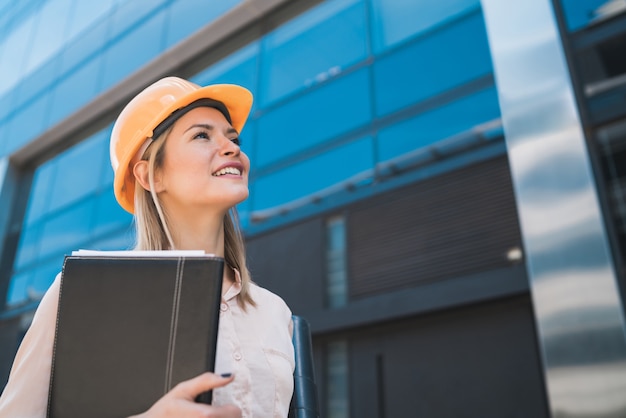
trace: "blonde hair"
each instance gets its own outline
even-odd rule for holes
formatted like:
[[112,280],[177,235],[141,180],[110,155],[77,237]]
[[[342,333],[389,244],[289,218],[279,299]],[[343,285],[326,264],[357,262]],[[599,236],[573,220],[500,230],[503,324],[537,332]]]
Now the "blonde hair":
[[[164,210],[155,191],[154,182],[154,173],[162,167],[164,157],[166,140],[171,130],[171,127],[153,141],[143,154],[142,159],[148,162],[149,183],[150,191],[145,190],[136,180],[134,197],[135,207],[134,220],[136,232],[136,239],[135,250],[166,250],[175,248],[169,226],[167,214]],[[246,304],[256,305],[250,294],[251,276],[246,263],[245,246],[243,236],[239,227],[239,221],[236,208],[232,207],[226,214],[223,221],[224,233],[224,257],[226,265],[239,271],[241,278],[241,290],[238,296],[238,302],[245,310]]]

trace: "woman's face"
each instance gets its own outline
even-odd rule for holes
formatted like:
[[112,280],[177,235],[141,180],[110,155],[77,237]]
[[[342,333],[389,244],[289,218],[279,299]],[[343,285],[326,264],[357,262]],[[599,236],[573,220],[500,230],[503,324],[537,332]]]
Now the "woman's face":
[[239,134],[229,123],[220,111],[206,107],[199,107],[189,111],[175,122],[165,144],[165,153],[162,168],[156,173],[159,195],[168,212],[175,210],[187,211],[213,209],[225,211],[244,200],[248,197],[248,177],[250,162],[246,154],[241,151],[239,144]]

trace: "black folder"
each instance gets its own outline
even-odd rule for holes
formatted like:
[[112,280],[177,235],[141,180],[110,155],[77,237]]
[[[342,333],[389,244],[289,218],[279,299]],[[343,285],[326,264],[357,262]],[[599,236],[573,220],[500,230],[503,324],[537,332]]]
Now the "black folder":
[[[210,256],[67,256],[64,263],[61,282],[47,416],[54,418],[79,417],[124,417],[143,412],[179,382],[214,369],[224,259]],[[200,396],[198,401],[210,403],[210,392]]]

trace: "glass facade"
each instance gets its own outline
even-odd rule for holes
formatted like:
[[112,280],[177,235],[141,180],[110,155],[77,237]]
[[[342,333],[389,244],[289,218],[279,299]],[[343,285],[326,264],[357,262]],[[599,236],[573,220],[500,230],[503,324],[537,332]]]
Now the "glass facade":
[[[238,208],[244,227],[252,225],[256,215],[333,191],[333,186],[354,178],[366,183],[376,181],[377,166],[499,118],[485,29],[479,2],[462,0],[441,3],[369,0],[327,0],[259,37],[191,78],[199,84],[236,83],[248,87],[255,95],[254,109],[242,136],[244,150],[252,157],[251,197]],[[237,5],[237,1],[219,2],[219,6],[209,8],[191,0],[149,2],[137,0],[87,7],[82,1],[49,0],[43,8],[31,11],[22,24],[1,36],[1,57],[14,56],[17,36],[34,45],[6,70],[15,75],[4,79],[1,88],[4,113],[0,115],[1,151],[5,156],[19,149],[175,44]],[[55,276],[49,272],[61,264],[63,255],[77,247],[130,247],[130,217],[116,205],[111,190],[112,178],[106,147],[110,126],[37,168],[22,230],[8,300],[13,306],[43,292]],[[55,13],[64,16],[66,32],[41,40],[52,28],[34,23]],[[410,15],[420,16],[419,22],[406,17]],[[48,273],[47,281],[38,277]]]
[[[118,206],[113,195],[108,143],[118,103],[110,98],[128,85],[145,86],[167,70],[200,84],[233,83],[250,88],[256,100],[241,136],[243,149],[251,158],[250,197],[237,208],[246,235],[259,254],[256,261],[282,284],[286,299],[306,292],[305,313],[311,313],[323,344],[318,344],[322,410],[332,417],[360,416],[361,409],[385,413],[385,399],[400,393],[382,386],[415,387],[395,380],[394,361],[383,364],[382,351],[402,347],[410,359],[428,337],[421,325],[409,343],[383,346],[387,324],[413,317],[425,318],[435,311],[482,303],[530,294],[527,272],[511,252],[510,265],[476,271],[448,248],[451,241],[471,242],[463,252],[477,258],[485,254],[471,240],[495,243],[494,234],[463,233],[482,223],[513,225],[514,244],[528,264],[528,252],[519,248],[517,212],[501,202],[514,201],[509,171],[500,104],[504,94],[493,64],[501,51],[495,51],[488,0],[304,0],[300,1],[204,0],[26,0],[0,3],[0,196],[11,196],[0,208],[0,255],[6,304],[3,318],[16,318],[34,307],[61,269],[64,255],[76,249],[127,249],[133,246],[132,217]],[[539,17],[559,27],[583,122],[604,208],[624,297],[626,293],[626,150],[626,61],[623,53],[626,36],[626,6],[623,0],[532,0],[546,10]],[[391,231],[384,199],[403,198],[395,226],[412,234],[384,237],[372,233],[360,242],[375,241],[364,254],[358,253],[359,232],[376,225]],[[393,261],[401,275],[387,269],[372,280],[377,286],[351,298],[357,275],[377,269],[372,253]],[[433,268],[402,251],[441,242],[441,261]],[[265,239],[275,245],[266,251],[274,258],[306,241],[306,250],[275,268],[264,258]],[[290,263],[306,270],[306,284],[281,276]],[[460,199],[475,200],[477,209],[458,216],[451,206]],[[455,277],[427,280],[445,267],[455,265]],[[360,382],[377,378],[379,393],[354,399],[372,388]],[[535,336],[532,300],[527,310],[528,336]],[[493,222],[478,217],[488,205],[500,219]],[[539,179],[553,168],[545,165],[532,171]],[[522,6],[521,22],[536,18]],[[492,249],[506,258],[511,246]],[[438,222],[429,221],[426,213],[441,215]],[[433,326],[438,334],[447,320]],[[399,196],[413,190],[417,196]],[[355,331],[364,333],[360,344]]]

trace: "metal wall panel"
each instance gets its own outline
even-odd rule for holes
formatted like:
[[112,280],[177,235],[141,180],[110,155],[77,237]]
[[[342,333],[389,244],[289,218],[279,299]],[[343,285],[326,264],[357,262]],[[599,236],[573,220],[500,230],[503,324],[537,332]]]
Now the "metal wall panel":
[[324,231],[322,219],[315,218],[296,224],[247,239],[247,252],[249,264],[253,280],[281,296],[296,314],[324,309],[325,281],[325,267],[322,252],[325,248],[323,243]]
[[530,298],[526,295],[492,302],[472,305],[368,328],[346,335],[350,349],[351,417],[357,418],[404,417],[454,418],[465,417],[479,418],[490,417],[543,418],[549,415],[536,339]]
[[626,348],[622,302],[619,296],[614,268],[577,106],[552,5],[549,0],[528,0],[521,2],[482,0],[490,46],[494,66],[503,122],[520,219],[535,315],[544,358],[544,366],[551,411],[554,417],[626,417]]
[[373,295],[430,281],[461,276],[510,266],[512,262],[506,257],[509,249],[522,247],[508,165],[505,155],[440,175],[368,200],[350,209],[348,232],[350,295],[354,298]]

